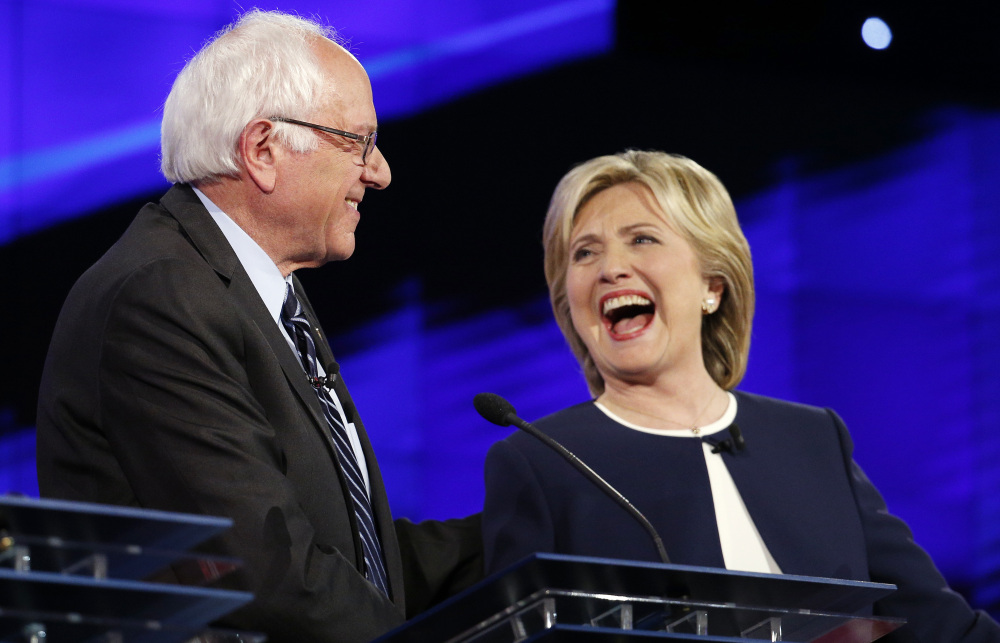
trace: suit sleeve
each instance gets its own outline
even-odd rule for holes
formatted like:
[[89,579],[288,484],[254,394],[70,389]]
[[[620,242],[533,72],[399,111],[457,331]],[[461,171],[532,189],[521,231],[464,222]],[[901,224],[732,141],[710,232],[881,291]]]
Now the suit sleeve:
[[226,296],[222,282],[211,272],[157,262],[136,272],[117,293],[106,322],[99,368],[100,423],[135,497],[141,506],[183,512],[227,516],[234,520],[234,527],[210,545],[213,552],[239,557],[245,562],[241,570],[222,579],[221,585],[254,592],[255,602],[228,617],[226,625],[269,633],[272,643],[297,641],[326,642],[367,641],[403,621],[401,611],[369,584],[341,552],[317,542],[316,533],[284,471],[287,462],[275,429],[251,387],[247,371],[247,322],[217,300]]
[[407,619],[412,617],[471,586],[483,578],[483,555],[481,515],[475,514],[465,518],[442,521],[430,520],[414,523],[407,519],[396,519],[395,526],[402,558],[407,611]]
[[836,414],[830,411],[840,436],[841,444],[862,523],[868,556],[871,581],[896,584],[898,590],[875,604],[875,616],[906,617],[908,624],[884,640],[892,642],[911,641],[981,643],[1000,641],[1000,626],[983,612],[972,610],[962,596],[952,590],[936,567],[928,553],[915,543],[912,532],[903,520],[889,513],[882,496],[852,457],[853,443],[843,422]]
[[483,533],[485,562],[487,574],[499,571],[535,552],[555,552],[556,540],[551,510],[535,470],[524,453],[508,439],[493,445],[488,452],[485,465],[485,496],[483,518]]

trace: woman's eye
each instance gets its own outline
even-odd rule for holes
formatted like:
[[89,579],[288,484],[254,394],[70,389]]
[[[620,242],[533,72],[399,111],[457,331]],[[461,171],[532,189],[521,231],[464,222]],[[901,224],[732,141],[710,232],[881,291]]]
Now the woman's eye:
[[637,235],[632,243],[637,244],[652,244],[657,243],[657,239],[649,235]]
[[580,248],[575,250],[572,256],[574,261],[577,262],[585,259],[589,257],[594,253],[588,248]]

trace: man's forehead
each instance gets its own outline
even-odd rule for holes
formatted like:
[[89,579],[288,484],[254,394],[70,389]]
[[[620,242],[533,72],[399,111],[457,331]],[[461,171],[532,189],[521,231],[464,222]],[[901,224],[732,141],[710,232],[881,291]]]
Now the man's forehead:
[[337,120],[333,125],[349,131],[366,132],[374,131],[377,126],[377,118],[372,99],[372,90],[367,74],[356,58],[345,49],[327,39],[324,48],[326,52],[321,58],[328,73],[330,82],[328,100],[325,108],[320,110],[327,118]]
[[320,112],[332,126],[358,133],[366,133],[377,130],[377,116],[371,100],[370,92],[363,92],[340,83],[331,93],[325,108],[321,108]]

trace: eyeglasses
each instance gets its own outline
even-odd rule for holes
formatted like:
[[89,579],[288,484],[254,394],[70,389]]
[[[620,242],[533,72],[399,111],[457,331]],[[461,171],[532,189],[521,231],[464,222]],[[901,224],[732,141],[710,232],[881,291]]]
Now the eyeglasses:
[[271,120],[304,126],[332,134],[345,137],[360,142],[363,146],[362,157],[361,155],[363,165],[367,163],[367,157],[376,145],[377,136],[377,132],[372,132],[366,135],[362,135],[328,127],[294,119],[281,117],[273,117]]

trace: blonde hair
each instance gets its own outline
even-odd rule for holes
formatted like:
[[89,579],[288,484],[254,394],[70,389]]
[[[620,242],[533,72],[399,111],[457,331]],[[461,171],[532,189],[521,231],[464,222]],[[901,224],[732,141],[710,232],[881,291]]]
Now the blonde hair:
[[598,157],[575,167],[561,179],[553,194],[545,220],[543,237],[545,274],[555,318],[573,352],[582,366],[590,392],[596,397],[604,392],[604,381],[587,349],[572,323],[566,285],[570,236],[578,213],[594,195],[610,187],[625,183],[636,183],[648,188],[663,216],[692,246],[705,278],[721,280],[725,286],[717,312],[703,317],[701,334],[703,359],[708,373],[719,386],[727,390],[736,386],[744,375],[748,356],[754,305],[753,271],[749,245],[742,232],[729,194],[716,176],[688,158],[663,152],[630,150],[619,154]]

